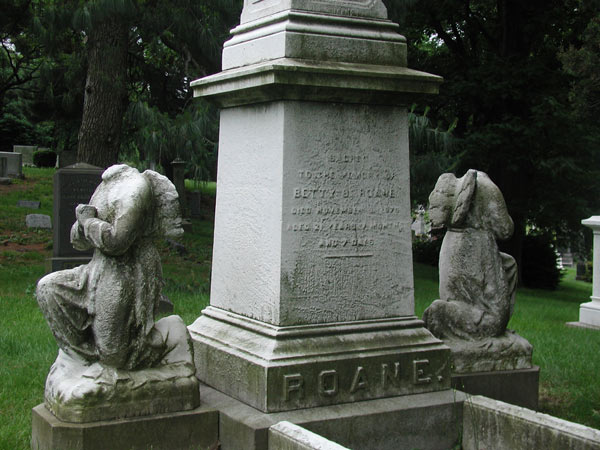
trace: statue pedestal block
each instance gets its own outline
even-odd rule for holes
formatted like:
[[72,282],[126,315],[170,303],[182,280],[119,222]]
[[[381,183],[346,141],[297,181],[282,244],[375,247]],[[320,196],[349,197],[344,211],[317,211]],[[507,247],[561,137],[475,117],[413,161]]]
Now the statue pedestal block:
[[31,449],[36,450],[102,450],[110,448],[112,450],[130,450],[134,449],[145,450],[151,448],[155,450],[186,450],[210,448],[216,448],[218,440],[218,432],[219,412],[204,406],[190,411],[117,420],[82,423],[70,423],[61,421],[49,412],[44,405],[41,404],[32,409],[32,436]]
[[201,395],[206,406],[219,410],[219,440],[222,450],[266,450],[268,446],[268,433],[269,427],[285,419],[339,444],[354,450],[375,450],[419,448],[423,450],[453,448],[458,441],[462,431],[462,414],[465,395],[461,392],[449,390],[438,392],[364,401],[341,405],[318,407],[278,413],[266,414],[214,389],[201,385]]
[[452,374],[452,387],[459,390],[472,395],[482,395],[497,400],[534,410],[538,410],[539,388],[539,367],[535,366],[528,369]]

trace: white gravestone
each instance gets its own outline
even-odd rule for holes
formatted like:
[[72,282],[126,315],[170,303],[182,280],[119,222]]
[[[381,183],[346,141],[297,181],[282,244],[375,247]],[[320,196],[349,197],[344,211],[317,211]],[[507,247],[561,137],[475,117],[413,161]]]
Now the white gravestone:
[[600,327],[600,216],[593,216],[587,219],[582,220],[582,224],[592,229],[594,234],[593,251],[593,287],[591,301],[580,305],[580,313],[579,320],[580,324],[596,327]]
[[449,349],[429,333],[414,315],[409,178],[407,106],[416,93],[437,93],[441,78],[405,67],[406,43],[386,14],[381,0],[329,1],[246,1],[240,25],[224,48],[222,73],[193,82],[195,95],[207,97],[221,106],[217,202],[210,306],[190,328],[200,380],[266,413],[447,389],[450,383]]

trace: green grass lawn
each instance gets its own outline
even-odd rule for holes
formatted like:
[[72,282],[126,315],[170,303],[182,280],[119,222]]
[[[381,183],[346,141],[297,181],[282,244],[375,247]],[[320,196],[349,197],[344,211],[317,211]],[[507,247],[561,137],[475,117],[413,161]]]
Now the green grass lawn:
[[[57,347],[33,296],[35,283],[45,272],[44,265],[51,252],[51,233],[26,231],[24,216],[33,211],[15,207],[19,199],[42,200],[42,211],[34,211],[51,215],[51,182],[52,170],[26,169],[26,180],[18,183],[19,188],[0,193],[0,208],[8,212],[0,217],[0,380],[0,450],[28,449],[31,430],[31,408],[43,401],[44,381],[57,352]],[[600,359],[597,354],[600,344],[600,332],[567,328],[564,322],[577,320],[580,303],[587,301],[591,292],[591,284],[575,281],[571,270],[556,292],[525,289],[518,290],[515,314],[509,326],[534,344],[534,362],[541,367],[541,411],[600,429],[600,384],[597,379],[600,368]],[[208,303],[213,223],[209,220],[193,220],[189,231],[181,240],[189,253],[180,255],[165,244],[160,244],[164,267],[165,293],[174,302],[175,310],[190,325]],[[437,268],[416,264],[415,269],[415,284],[416,314],[420,316],[425,308],[438,296]]]

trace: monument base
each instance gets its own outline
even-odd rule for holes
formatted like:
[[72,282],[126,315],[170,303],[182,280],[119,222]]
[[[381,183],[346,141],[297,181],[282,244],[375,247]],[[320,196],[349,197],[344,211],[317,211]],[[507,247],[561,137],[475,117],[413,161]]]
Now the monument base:
[[590,302],[584,303],[580,305],[579,322],[585,324],[589,325],[593,327],[600,327],[600,299],[594,299],[594,300]]
[[595,330],[600,330],[600,326],[595,326],[587,323],[581,322],[567,322],[566,325],[568,327],[577,328],[581,328]]
[[154,450],[190,450],[216,448],[218,441],[218,431],[219,413],[205,406],[189,411],[135,418],[85,423],[70,423],[61,421],[51,414],[44,405],[41,404],[32,409],[32,434],[31,449],[36,450],[144,450],[152,448]]
[[539,390],[539,367],[535,366],[529,369],[453,374],[452,377],[452,387],[459,390],[472,395],[482,395],[497,400],[534,410],[538,410]]
[[219,410],[219,439],[222,450],[266,450],[268,446],[268,431],[269,427],[283,420],[291,422],[339,444],[354,450],[377,450],[417,448],[423,450],[453,448],[458,443],[462,428],[462,417],[463,403],[466,397],[462,392],[449,390],[438,392],[365,401],[341,405],[329,406],[285,412],[266,414],[207,386],[201,385],[201,393],[204,405]]
[[255,408],[267,413],[362,401],[372,399],[446,390],[450,388],[449,348],[424,328],[422,321],[414,317],[409,317],[284,327],[278,327],[213,307],[207,307],[199,319],[188,328],[192,337],[197,374],[200,381]]

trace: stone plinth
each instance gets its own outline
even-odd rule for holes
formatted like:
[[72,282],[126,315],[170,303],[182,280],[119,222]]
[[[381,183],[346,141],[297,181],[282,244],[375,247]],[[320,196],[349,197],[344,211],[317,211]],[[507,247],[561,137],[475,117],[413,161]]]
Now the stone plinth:
[[582,224],[592,229],[594,234],[593,251],[593,285],[591,301],[580,305],[579,322],[569,323],[573,326],[579,326],[585,328],[595,328],[600,329],[600,216],[593,216],[587,219],[582,220]]
[[387,20],[382,1],[286,1],[246,2],[240,25],[223,51],[223,72],[191,83],[195,93],[221,105],[218,181],[210,306],[190,328],[200,380],[266,413],[449,389],[450,377],[447,347],[428,332],[414,315],[410,217],[407,105],[416,94],[437,92],[441,78],[405,68],[405,39],[397,33],[397,26]]
[[452,375],[452,387],[468,394],[475,395],[480,395],[533,410],[537,410],[539,405],[539,366],[533,366],[532,368],[512,370],[501,370],[485,372],[475,372]]
[[75,209],[78,204],[87,204],[96,187],[100,184],[103,169],[83,163],[79,163],[59,170],[55,173],[53,181],[53,217],[54,221],[53,238],[53,256],[50,261],[51,271],[63,270],[88,263],[91,259],[94,250],[82,251],[74,249],[70,241],[70,233],[72,225],[76,222]]
[[32,434],[31,449],[36,450],[136,450],[190,450],[216,448],[218,441],[218,431],[219,413],[209,408],[203,407],[188,411],[109,421],[101,421],[86,423],[71,423],[60,421],[41,404],[32,409]]
[[450,390],[430,393],[356,402],[347,404],[306,409],[288,412],[265,414],[216,390],[201,385],[201,394],[205,407],[219,409],[219,440],[222,450],[268,450],[270,442],[269,428],[279,422],[286,420],[327,439],[354,450],[387,450],[410,449],[433,450],[454,448],[460,439],[463,407],[466,397],[462,392]]

